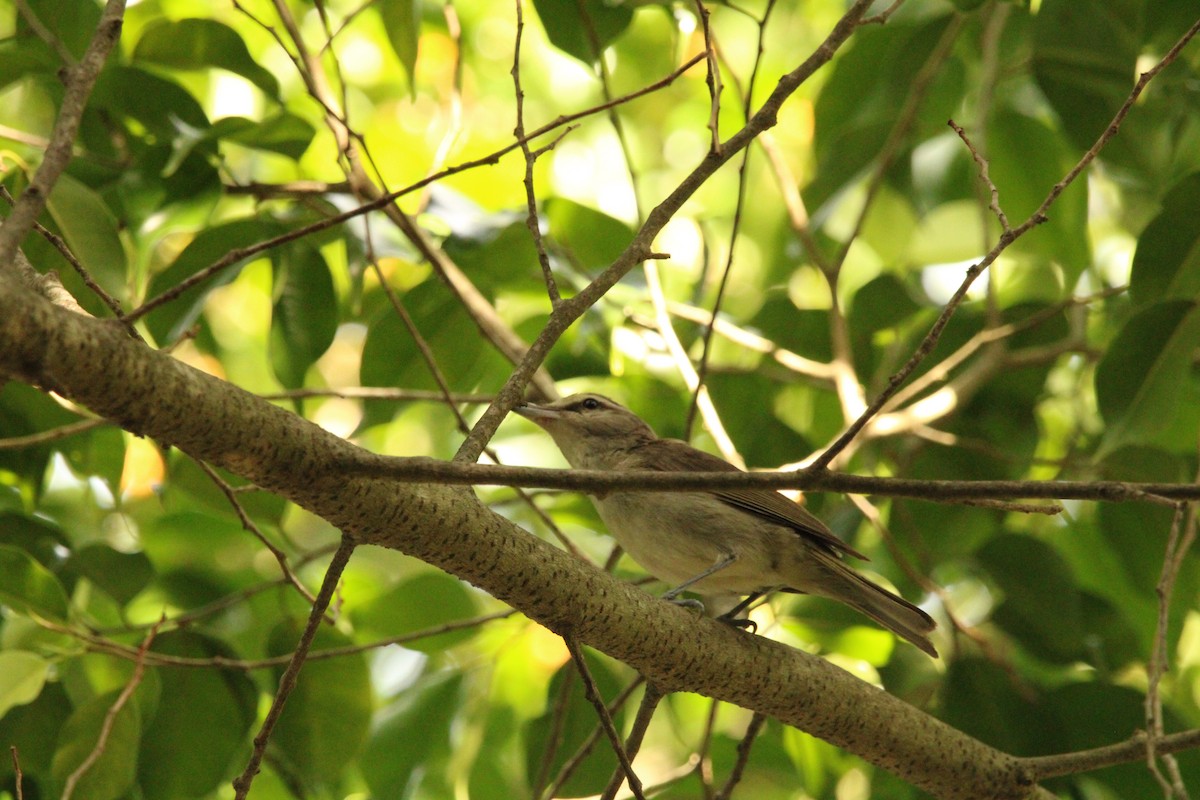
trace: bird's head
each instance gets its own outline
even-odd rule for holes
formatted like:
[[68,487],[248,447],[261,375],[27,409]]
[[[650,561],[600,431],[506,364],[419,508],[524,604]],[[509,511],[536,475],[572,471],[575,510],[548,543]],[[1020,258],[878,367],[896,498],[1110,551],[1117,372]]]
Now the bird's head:
[[570,396],[545,405],[527,403],[513,409],[516,413],[532,421],[547,431],[572,467],[583,469],[600,469],[611,468],[612,462],[631,448],[658,438],[651,427],[631,411],[607,397],[598,394],[584,393]]

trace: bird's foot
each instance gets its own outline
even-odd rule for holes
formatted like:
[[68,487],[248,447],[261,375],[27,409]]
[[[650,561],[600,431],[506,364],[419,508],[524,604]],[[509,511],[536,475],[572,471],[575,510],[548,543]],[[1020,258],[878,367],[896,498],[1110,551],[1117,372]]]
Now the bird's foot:
[[677,598],[673,596],[668,596],[664,595],[664,599],[673,604],[696,612],[700,615],[704,615],[705,607],[701,601],[691,598]]
[[720,621],[735,628],[749,631],[752,635],[757,633],[757,624],[753,619],[734,617],[727,614],[716,618]]

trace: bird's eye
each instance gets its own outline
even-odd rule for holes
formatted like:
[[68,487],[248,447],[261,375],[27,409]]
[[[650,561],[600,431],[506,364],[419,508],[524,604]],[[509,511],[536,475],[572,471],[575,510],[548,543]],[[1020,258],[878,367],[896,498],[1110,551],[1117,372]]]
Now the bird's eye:
[[597,410],[600,406],[599,401],[594,398],[586,398],[580,404],[583,409],[588,410]]

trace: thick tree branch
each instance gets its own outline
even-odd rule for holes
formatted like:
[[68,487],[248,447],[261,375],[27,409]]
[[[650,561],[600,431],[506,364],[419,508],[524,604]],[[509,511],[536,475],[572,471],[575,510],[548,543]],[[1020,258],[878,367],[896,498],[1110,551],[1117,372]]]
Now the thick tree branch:
[[663,689],[693,691],[758,711],[835,743],[943,798],[1024,798],[1036,790],[1022,761],[985,745],[820,659],[767,639],[751,636],[654,598],[548,544],[486,509],[470,492],[446,486],[347,475],[342,467],[362,455],[353,445],[280,408],[129,339],[119,325],[82,317],[52,306],[5,273],[0,273],[0,373],[57,392],[134,431],[223,467],[323,517],[360,544],[374,544],[400,550],[477,585],[555,632],[571,636],[629,664]]

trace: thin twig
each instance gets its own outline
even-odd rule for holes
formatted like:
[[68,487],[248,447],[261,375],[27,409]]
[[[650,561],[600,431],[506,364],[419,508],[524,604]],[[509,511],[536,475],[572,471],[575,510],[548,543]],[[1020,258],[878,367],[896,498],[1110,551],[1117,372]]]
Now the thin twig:
[[745,768],[748,763],[752,746],[756,738],[764,727],[767,720],[766,716],[755,711],[745,733],[737,746],[738,757],[733,766],[725,783],[716,795],[714,800],[729,800],[734,789],[742,778]]
[[268,744],[289,696],[295,687],[301,668],[306,660],[314,637],[356,544],[348,536],[344,536],[330,564],[319,592],[311,610],[306,627],[284,673],[281,677],[278,689],[263,724],[254,739],[252,754],[244,771],[233,782],[236,800],[245,800],[254,779],[258,772]]
[[520,56],[524,30],[523,0],[515,0],[516,26],[511,74],[514,86],[516,121],[514,135],[520,146],[524,159],[525,166],[523,182],[525,189],[527,209],[526,224],[534,243],[549,298],[552,306],[557,305],[562,299],[552,271],[541,230],[533,173],[536,157],[529,146],[525,130],[524,107],[525,94],[521,84]]
[[1046,213],[1062,193],[1095,159],[1099,153],[1119,132],[1120,126],[1150,81],[1167,66],[1175,61],[1182,50],[1200,30],[1199,18],[1155,66],[1141,75],[1130,94],[1109,125],[1092,146],[1050,191],[1040,205],[1023,223],[1001,235],[996,245],[978,262],[969,268],[963,280],[913,355],[899,371],[892,375],[884,389],[868,407],[812,464],[815,469],[824,469],[843,450],[934,349],[950,319],[965,299],[967,292],[977,277],[993,263],[1012,243],[1047,219]]
[[628,782],[630,789],[637,800],[645,800],[640,780],[633,769],[630,757],[627,753],[605,704],[599,692],[578,642],[573,636],[567,635],[564,640],[583,682],[585,697],[592,703],[600,722]]
[[951,127],[964,143],[978,167],[980,178],[988,190],[990,199],[989,207],[1001,224],[1002,231],[1007,232],[1011,230],[1008,219],[1001,207],[999,199],[999,191],[989,176],[989,169],[987,160],[981,155],[972,143],[965,130],[951,119],[946,123]]
[[705,423],[723,457],[731,463],[744,469],[745,463],[723,424],[706,386],[700,383],[699,377],[671,323],[657,265],[648,260],[644,267],[646,282],[655,312],[656,328],[665,343],[675,365],[689,391],[693,394]]
[[14,773],[14,782],[15,800],[23,800],[23,776],[20,764],[18,749],[15,745],[10,745],[10,752]]
[[[644,737],[658,705],[665,695],[659,688],[652,683],[648,682],[632,728],[623,748],[631,760],[635,758],[641,747]],[[625,775],[620,767],[614,773],[609,783],[600,796],[600,800],[613,800],[624,781]]]
[[103,754],[116,721],[117,716],[129,700],[143,679],[146,665],[145,657],[158,632],[158,626],[154,626],[147,633],[138,649],[132,675],[114,702],[107,711],[101,725],[95,745],[88,755],[70,774],[64,782],[60,800],[70,800],[79,782],[87,772],[99,759]]
[[[554,780],[545,791],[540,793],[540,797],[553,798],[558,796],[562,787],[570,778],[578,767],[591,752],[603,732],[599,722],[589,736],[582,742],[573,755],[564,762]],[[646,681],[640,674],[607,705],[610,716],[617,713],[636,689]]]
[[111,421],[102,419],[84,419],[49,430],[23,436],[0,439],[0,450],[21,449],[36,446],[63,439],[97,428],[112,425]]
[[796,68],[780,77],[774,89],[745,126],[723,143],[720,153],[710,153],[652,210],[622,253],[593,281],[555,309],[498,394],[497,399],[484,413],[454,457],[458,461],[474,461],[506,415],[524,397],[525,389],[563,333],[635,266],[653,255],[653,240],[692,195],[730,158],[753,141],[760,133],[777,124],[780,107],[806,80],[831,59],[838,49],[852,34],[871,0],[855,0],[819,47]]
[[[732,271],[736,247],[740,232],[748,182],[751,148],[745,148],[738,169],[738,187],[726,258],[712,306],[711,320],[715,321],[720,313]],[[697,388],[692,392],[684,428],[684,439],[690,438],[695,416],[699,406],[702,387],[706,384],[714,327],[711,323],[703,328],[701,352],[696,366]],[[769,0],[758,25],[758,32],[756,54],[747,88],[742,100],[744,118],[749,120],[752,110],[752,99],[765,50],[765,30],[776,0]],[[712,130],[715,148],[719,147],[717,120],[719,109],[720,81],[720,68],[715,57],[709,57],[709,86],[713,111]],[[695,1],[701,15],[707,51],[714,49],[708,13],[701,0]]]
[[120,34],[126,0],[107,0],[95,32],[82,59],[68,71],[68,80],[55,124],[41,163],[30,182],[17,201],[8,217],[0,226],[0,265],[10,265],[18,246],[44,209],[52,188],[72,157],[74,141],[87,101],[97,77]]
[[229,483],[212,467],[202,460],[194,459],[194,461],[224,495],[238,517],[244,529],[251,533],[274,557],[281,571],[283,581],[294,588],[308,603],[313,603],[315,599],[309,590],[299,580],[290,568],[286,553],[271,543],[246,512]]
[[573,690],[572,679],[576,673],[565,673],[564,678],[559,686],[551,718],[549,730],[537,775],[532,785],[533,789],[531,796],[535,800],[548,795],[542,790],[549,778],[549,772],[559,748],[563,740],[570,698]]

